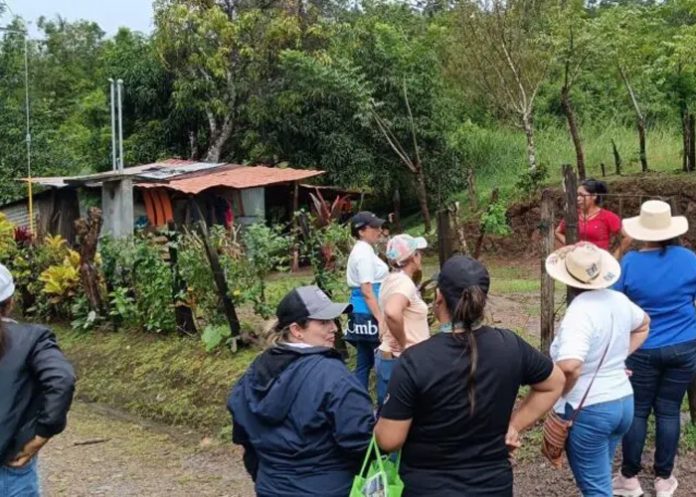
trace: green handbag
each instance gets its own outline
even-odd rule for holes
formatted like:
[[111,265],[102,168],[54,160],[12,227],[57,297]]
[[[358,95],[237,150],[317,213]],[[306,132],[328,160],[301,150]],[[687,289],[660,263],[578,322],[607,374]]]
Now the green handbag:
[[[401,497],[404,488],[404,484],[399,475],[399,470],[401,455],[400,451],[395,462],[387,455],[381,454],[375,439],[374,434],[365,456],[364,462],[359,474],[354,477],[353,483],[349,497]],[[373,450],[376,457],[372,459]]]

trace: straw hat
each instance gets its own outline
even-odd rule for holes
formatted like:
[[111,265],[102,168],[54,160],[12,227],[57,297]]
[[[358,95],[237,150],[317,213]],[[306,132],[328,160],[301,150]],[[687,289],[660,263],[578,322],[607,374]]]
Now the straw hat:
[[670,205],[664,201],[654,200],[649,200],[642,204],[639,216],[626,219],[623,220],[623,227],[625,231],[631,238],[642,241],[662,241],[671,239],[681,235],[688,231],[688,220],[683,216],[672,216]]
[[564,247],[549,255],[545,263],[546,271],[553,279],[572,287],[582,289],[601,289],[609,287],[615,283],[619,278],[621,271],[619,262],[608,252],[599,248],[590,242],[581,242],[574,245]]

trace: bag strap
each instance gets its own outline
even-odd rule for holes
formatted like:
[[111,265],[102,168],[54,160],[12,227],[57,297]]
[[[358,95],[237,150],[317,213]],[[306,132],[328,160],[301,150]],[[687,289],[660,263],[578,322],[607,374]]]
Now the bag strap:
[[[365,475],[365,472],[371,459],[371,456],[374,450],[377,459],[380,470],[384,472],[384,468],[381,453],[377,444],[375,435],[373,433],[370,443],[366,452],[364,461],[359,474],[361,477]],[[400,460],[400,452],[399,454],[399,462]]]
[[605,360],[612,343],[613,333],[613,317],[612,315],[611,324],[611,330],[608,342],[604,350],[599,363],[587,388],[584,394],[578,407],[574,412],[572,416],[569,421],[573,423],[583,407],[595,380]]

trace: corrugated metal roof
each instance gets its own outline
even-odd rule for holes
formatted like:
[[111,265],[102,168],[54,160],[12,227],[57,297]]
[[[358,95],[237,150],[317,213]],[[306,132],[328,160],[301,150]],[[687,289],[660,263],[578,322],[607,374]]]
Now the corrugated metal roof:
[[135,184],[140,188],[164,187],[190,194],[195,194],[212,187],[220,186],[238,189],[244,189],[304,180],[323,174],[325,171],[313,170],[303,170],[288,168],[274,168],[263,166],[238,166],[212,171],[206,174],[198,174],[164,182],[139,182]]
[[[0,207],[0,212],[4,213],[8,220],[12,222],[15,226],[22,227],[29,227],[30,221],[28,205],[25,201],[24,203],[15,203],[8,206]],[[34,213],[34,217],[36,220],[38,213],[35,206]]]
[[[196,194],[206,189],[217,186],[223,186],[238,189],[244,189],[288,182],[300,181],[323,174],[325,171],[313,170],[302,170],[290,168],[275,168],[263,166],[245,166],[227,163],[209,163],[177,159],[169,159],[160,162],[124,168],[123,174],[113,171],[87,175],[68,177],[32,177],[31,182],[46,186],[60,188],[71,185],[79,185],[98,186],[101,182],[116,178],[122,174],[132,177],[138,187],[164,187],[190,194]],[[22,181],[29,181],[26,177]]]

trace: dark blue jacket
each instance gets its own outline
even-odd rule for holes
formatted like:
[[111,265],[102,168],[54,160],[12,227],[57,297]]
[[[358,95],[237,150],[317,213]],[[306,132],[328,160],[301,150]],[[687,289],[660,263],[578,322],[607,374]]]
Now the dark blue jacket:
[[66,417],[72,400],[75,382],[75,377],[73,369],[58,347],[54,334],[47,328],[42,326],[9,322],[2,322],[5,331],[6,349],[0,360],[0,465],[16,456],[26,443],[37,435],[49,438],[61,432],[66,427]]
[[348,497],[352,480],[358,470],[366,449],[370,441],[374,422],[371,399],[366,391],[344,364],[336,350],[322,347],[300,348],[280,345],[267,350],[257,358],[232,390],[227,406],[233,417],[233,442],[245,446],[245,466],[256,483],[257,495],[263,497]]

